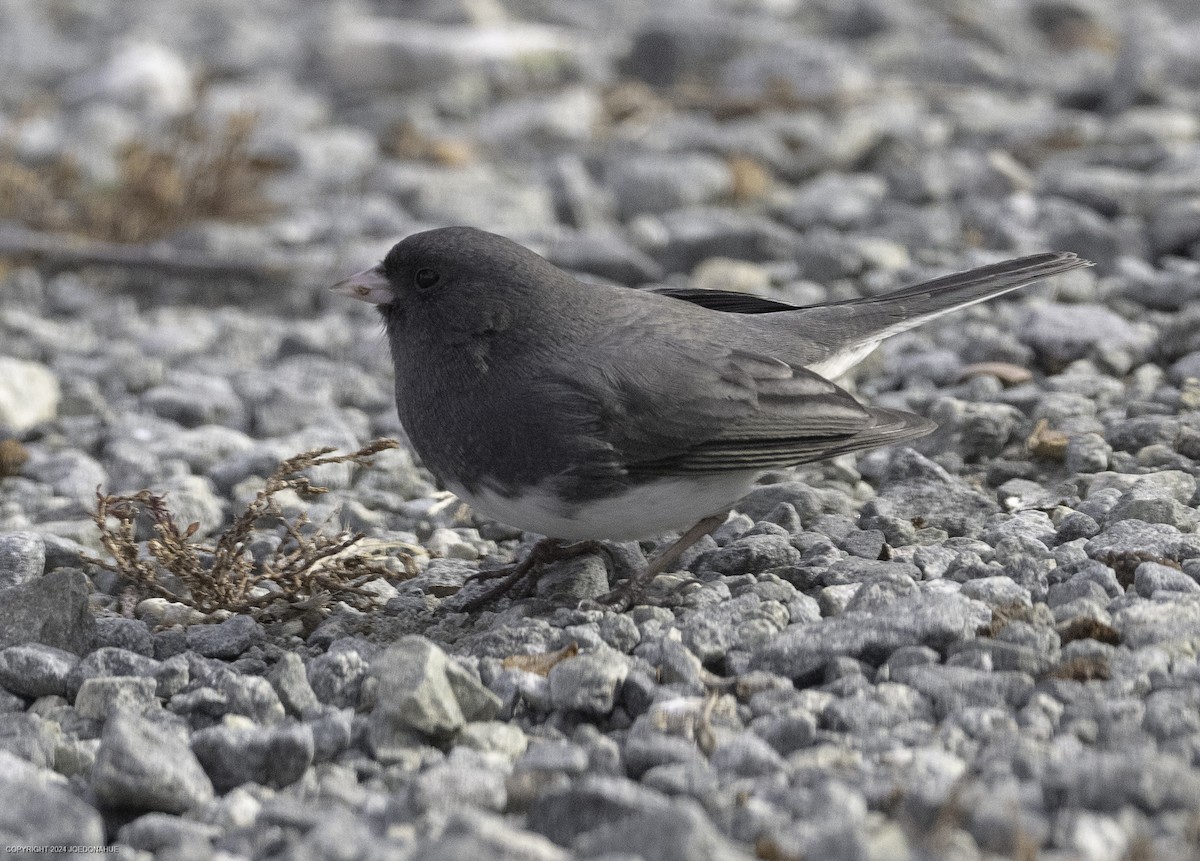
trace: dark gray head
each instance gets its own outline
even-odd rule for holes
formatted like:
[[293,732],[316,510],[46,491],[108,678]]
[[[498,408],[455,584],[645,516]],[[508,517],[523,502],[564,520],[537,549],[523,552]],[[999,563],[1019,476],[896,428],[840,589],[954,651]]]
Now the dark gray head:
[[414,234],[397,243],[379,264],[335,285],[332,289],[378,306],[395,348],[397,340],[424,340],[422,336],[435,331],[443,343],[459,343],[476,335],[507,330],[517,314],[536,313],[540,297],[553,286],[572,279],[533,252],[501,236],[468,227],[448,227]]

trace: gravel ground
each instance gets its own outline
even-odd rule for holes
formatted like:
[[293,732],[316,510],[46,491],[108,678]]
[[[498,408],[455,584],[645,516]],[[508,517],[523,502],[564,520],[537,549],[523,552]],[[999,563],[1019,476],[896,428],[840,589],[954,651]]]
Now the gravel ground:
[[[247,157],[271,169],[261,190],[272,211],[252,224],[217,215],[172,228],[150,246],[70,245],[0,222],[0,477],[0,842],[19,847],[114,844],[123,858],[601,859],[605,861],[1002,859],[1183,861],[1200,857],[1200,381],[1200,11],[1193,0],[1012,0],[978,5],[937,0],[476,0],[0,2],[0,151],[8,164],[46,171],[66,157],[86,182],[118,184],[128,143],[161,138],[181,116],[212,129],[240,110],[257,112]],[[292,505],[382,539],[412,543],[417,577],[379,581],[374,613],[335,605],[314,629],[239,617],[183,628],[162,601],[126,606],[120,582],[82,557],[100,550],[89,515],[96,491],[158,490],[203,537],[219,533],[279,459],[322,444],[351,449],[376,436],[402,436],[391,401],[391,365],[372,309],[324,295],[323,286],[370,263],[407,232],[454,222],[500,231],[593,280],[735,288],[802,303],[880,292],[916,279],[1040,249],[1074,250],[1097,266],[893,339],[856,376],[861,396],[934,417],[941,430],[913,446],[767,476],[731,519],[626,614],[575,609],[607,587],[603,559],[587,556],[549,572],[537,595],[466,615],[464,579],[481,565],[510,560],[531,537],[473,518],[402,448],[377,457],[378,469],[326,467],[328,496]],[[39,205],[0,170],[0,207]],[[653,547],[617,545],[627,564]]]

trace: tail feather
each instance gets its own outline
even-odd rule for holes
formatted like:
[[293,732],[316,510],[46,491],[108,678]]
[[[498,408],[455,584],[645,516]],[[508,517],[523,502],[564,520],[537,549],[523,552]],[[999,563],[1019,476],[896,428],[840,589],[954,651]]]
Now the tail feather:
[[1068,251],[1023,257],[937,278],[879,296],[855,299],[797,310],[803,317],[806,331],[822,333],[828,355],[820,361],[809,365],[811,369],[830,379],[839,376],[872,351],[882,340],[942,316],[1018,289],[1035,281],[1093,264]]

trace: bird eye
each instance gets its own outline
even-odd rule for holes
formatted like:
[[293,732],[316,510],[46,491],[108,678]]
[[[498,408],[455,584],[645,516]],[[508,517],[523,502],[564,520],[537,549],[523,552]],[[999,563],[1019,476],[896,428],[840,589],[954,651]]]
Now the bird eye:
[[415,273],[414,282],[417,288],[421,290],[425,290],[430,288],[437,284],[440,279],[440,275],[434,270],[427,268],[422,268]]

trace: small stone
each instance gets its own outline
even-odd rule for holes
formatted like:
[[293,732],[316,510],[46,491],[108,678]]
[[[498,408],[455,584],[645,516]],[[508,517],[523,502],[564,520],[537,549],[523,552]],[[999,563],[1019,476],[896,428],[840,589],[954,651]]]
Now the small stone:
[[74,668],[68,676],[69,695],[73,698],[86,679],[96,677],[113,677],[122,676],[154,678],[162,667],[159,661],[120,648],[106,647],[89,652]]
[[112,808],[183,813],[213,799],[213,786],[187,744],[185,731],[172,729],[129,713],[118,713],[107,721],[91,777],[91,787],[101,805]]
[[699,153],[687,154],[641,153],[632,156],[626,155],[615,161],[608,173],[607,180],[616,200],[619,218],[626,220],[641,213],[661,213],[669,210],[713,202],[730,194],[732,190],[732,177],[728,165],[717,157]]
[[74,703],[77,714],[104,723],[114,711],[122,711],[134,714],[142,713],[159,705],[156,695],[156,682],[154,678],[120,676],[116,677],[94,677],[85,679],[80,686]]
[[0,428],[18,434],[56,417],[61,395],[60,386],[57,377],[43,365],[6,356],[0,356]]
[[302,659],[294,652],[284,652],[268,674],[268,679],[289,715],[300,717],[308,711],[319,707],[320,703],[309,682]]
[[68,676],[79,660],[75,654],[43,644],[32,643],[27,645],[13,646],[0,650],[0,686],[13,693],[26,697],[35,698],[50,695],[66,696],[68,692]]
[[93,649],[110,647],[119,648],[149,657],[155,657],[154,638],[144,621],[119,617],[101,617],[96,619],[96,628],[92,645]]
[[0,589],[23,585],[41,577],[45,566],[46,548],[42,536],[33,532],[16,532],[0,535]]
[[626,853],[662,861],[749,861],[752,855],[742,851],[721,834],[697,803],[688,799],[674,799],[669,805],[643,809],[617,822],[596,827],[577,838],[572,844],[582,857],[594,857],[608,853]]
[[1134,574],[1134,589],[1140,595],[1147,598],[1153,597],[1156,592],[1162,591],[1169,592],[1200,593],[1200,584],[1185,572],[1156,562],[1143,562],[1136,567]]
[[510,761],[516,761],[525,751],[528,745],[528,737],[518,726],[500,721],[474,721],[466,724],[456,739],[456,744],[483,752],[499,753]]
[[627,672],[625,661],[606,654],[583,654],[559,663],[550,671],[549,678],[551,702],[555,708],[595,715],[604,715],[612,712],[618,692]]
[[719,774],[731,777],[762,777],[786,773],[787,769],[786,763],[780,755],[767,741],[752,733],[741,733],[729,740],[718,743],[710,756],[710,763]]
[[991,612],[987,605],[956,594],[943,594],[930,592],[895,601],[876,613],[861,611],[849,612],[808,625],[789,627],[753,658],[750,666],[797,680],[811,679],[818,675],[829,660],[841,656],[870,661],[881,661],[900,647],[925,645],[937,649],[972,633],[991,619]]
[[223,792],[247,782],[278,788],[290,785],[301,778],[314,759],[314,742],[312,730],[307,724],[291,724],[267,728],[235,722],[202,729],[191,737],[191,750],[216,788]]
[[143,852],[154,853],[166,850],[182,850],[192,847],[210,848],[213,841],[221,835],[222,831],[217,825],[195,821],[160,812],[150,812],[120,827],[117,837],[118,842]]
[[307,678],[315,695],[321,702],[338,707],[356,707],[359,702],[363,683],[368,671],[368,663],[359,652],[352,648],[327,652],[312,659],[307,666]]
[[468,720],[490,720],[498,713],[500,700],[475,678],[430,641],[418,636],[407,636],[376,657],[371,663],[370,674],[376,685],[370,732],[375,749],[385,748],[397,738],[403,744],[408,733],[413,732],[432,738],[445,738],[459,731]]
[[90,586],[87,577],[80,571],[59,570],[50,572],[27,583],[0,590],[0,648],[27,643],[38,642],[80,655],[89,648],[93,639],[95,625],[89,602]]
[[462,805],[472,808],[502,812],[507,800],[504,775],[493,767],[487,767],[489,763],[481,754],[468,748],[454,748],[447,760],[421,772],[414,784],[409,798],[416,808],[423,811],[442,811]]
[[6,715],[4,721],[0,723],[0,751],[6,751],[40,767],[51,767],[54,762],[57,737],[60,731],[58,726],[33,712],[20,712]]
[[252,645],[262,641],[265,636],[262,626],[249,616],[237,615],[215,625],[196,625],[188,628],[186,635],[189,648],[206,657],[230,660],[236,658]]
[[0,795],[5,801],[0,806],[0,832],[9,845],[43,846],[50,845],[104,846],[106,842],[103,818],[95,809],[67,787],[60,776],[56,782],[49,773],[5,750],[0,750]]
[[562,845],[570,845],[580,836],[602,826],[621,823],[641,813],[664,810],[668,802],[665,797],[623,777],[596,775],[585,775],[563,788],[546,792],[529,811],[529,828]]

